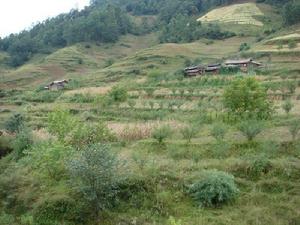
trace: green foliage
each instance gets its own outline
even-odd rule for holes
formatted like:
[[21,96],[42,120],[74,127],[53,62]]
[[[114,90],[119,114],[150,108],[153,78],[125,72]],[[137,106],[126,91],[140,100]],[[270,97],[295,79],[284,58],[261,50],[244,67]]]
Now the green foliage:
[[53,112],[49,113],[48,118],[48,127],[49,131],[57,136],[60,141],[63,141],[65,138],[69,133],[78,123],[78,121],[71,115],[69,111],[65,110],[58,109]]
[[15,222],[14,216],[7,214],[3,212],[0,214],[0,225],[13,225]]
[[11,137],[4,136],[0,136],[0,158],[4,157],[5,156],[11,152],[13,151],[12,142],[13,141]]
[[171,136],[172,135],[172,131],[170,127],[165,125],[166,126],[162,126],[155,129],[154,130],[152,133],[152,138],[154,138],[159,144],[163,144],[165,140]]
[[287,113],[285,114],[289,114],[289,113],[292,109],[294,106],[294,104],[289,100],[288,100],[284,102],[281,107],[282,107],[282,109]]
[[230,86],[225,89],[224,96],[224,104],[226,108],[230,111],[230,113],[236,116],[246,118],[251,118],[266,119],[271,117],[273,111],[272,104],[269,102],[266,91],[260,83],[253,78],[245,78],[243,79],[238,79],[234,81]]
[[51,199],[45,200],[43,202],[39,202],[35,207],[33,211],[33,225],[57,225],[61,224],[74,225],[84,224],[88,217],[86,208],[84,209],[82,204],[79,203],[67,196],[52,196]]
[[247,43],[242,43],[240,46],[239,51],[246,51],[250,49],[251,48],[249,44]]
[[198,129],[197,131],[196,127],[192,126],[187,126],[183,128],[180,131],[183,137],[187,142],[188,143],[190,143],[192,138],[193,138],[197,135]]
[[15,138],[12,144],[14,151],[14,156],[17,160],[23,157],[24,155],[24,150],[28,149],[33,143],[33,141],[32,134],[30,129],[26,127],[22,127],[18,133],[17,133]]
[[81,123],[76,126],[69,134],[66,140],[67,142],[68,143],[75,147],[80,149],[81,148],[92,144],[108,142],[116,140],[114,136],[106,126],[102,122],[98,122],[95,124],[85,123]]
[[289,131],[292,136],[293,141],[295,141],[300,130],[300,120],[294,120],[296,121],[292,121],[289,125]]
[[211,130],[211,135],[218,141],[222,141],[224,138],[227,131],[227,128],[225,124],[221,123],[217,123],[215,124],[214,124]]
[[24,116],[22,114],[16,113],[18,114],[14,114],[6,121],[5,125],[5,129],[9,132],[13,132],[11,133],[18,132],[24,125]]
[[38,175],[47,179],[51,179],[57,181],[64,178],[65,169],[64,161],[68,155],[69,158],[72,149],[54,141],[50,141],[48,142],[42,142],[35,145],[24,153],[27,157],[23,159],[30,167],[36,171],[38,171]]
[[181,225],[182,224],[181,220],[178,220],[178,221],[173,217],[171,216],[168,221],[168,224],[171,225]]
[[[101,42],[116,42],[120,36],[129,33],[134,33],[133,23],[127,14],[117,6],[109,5],[102,5],[95,7],[86,7],[83,11],[73,10],[66,14],[62,14],[58,16],[37,24],[29,30],[27,30],[15,35],[11,35],[1,40],[0,49],[6,51],[10,54],[10,64],[15,67],[23,64],[31,58],[37,53],[49,53],[53,49],[80,42],[96,41]],[[83,63],[82,59],[78,59],[79,64]]]
[[251,175],[256,176],[256,177],[261,175],[264,174],[268,173],[271,168],[272,167],[271,162],[267,156],[265,155],[260,155],[258,156],[253,158],[250,162],[250,171]]
[[115,86],[115,88],[114,86],[110,92],[109,91],[109,96],[113,101],[114,102],[118,103],[125,102],[127,100],[128,96],[127,91],[126,89],[121,87]]
[[132,100],[128,100],[128,103],[127,103],[130,108],[133,109],[134,109],[134,108],[136,105],[136,101]]
[[118,171],[119,162],[116,156],[112,153],[110,148],[105,145],[98,144],[86,147],[79,152],[70,161],[68,165],[69,173],[70,171],[72,185],[80,192],[86,201],[90,203],[96,215],[101,211],[110,208],[114,206],[116,202],[117,191],[116,184],[120,179]]
[[300,22],[300,2],[298,1],[290,1],[284,6],[283,10],[283,14],[285,21],[286,24],[290,25],[295,24],[299,22]]
[[262,132],[264,125],[261,121],[255,120],[244,120],[246,121],[242,121],[238,126],[239,131],[246,137],[248,141],[253,141],[253,140],[256,136]]
[[200,207],[215,207],[229,202],[235,199],[239,192],[234,181],[234,177],[226,172],[211,170],[205,172],[203,178],[199,180],[194,182],[194,184],[190,186],[189,191],[190,194]]

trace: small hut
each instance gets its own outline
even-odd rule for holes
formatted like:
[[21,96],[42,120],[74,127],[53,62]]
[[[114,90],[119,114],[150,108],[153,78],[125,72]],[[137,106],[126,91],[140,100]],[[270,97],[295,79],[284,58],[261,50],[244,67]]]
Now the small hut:
[[52,91],[57,90],[61,90],[65,88],[65,85],[69,82],[66,80],[62,80],[58,81],[54,81],[50,83],[50,84],[45,87],[46,90],[50,90]]
[[208,73],[218,74],[219,73],[221,68],[221,64],[210,64],[205,68],[205,72]]
[[185,68],[184,70],[185,76],[190,77],[204,74],[205,72],[205,67],[201,65],[197,65],[199,66],[194,66]]

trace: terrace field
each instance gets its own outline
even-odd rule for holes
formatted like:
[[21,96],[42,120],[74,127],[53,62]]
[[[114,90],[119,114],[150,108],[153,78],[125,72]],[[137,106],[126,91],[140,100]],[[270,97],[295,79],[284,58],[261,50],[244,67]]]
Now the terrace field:
[[[0,52],[0,131],[0,194],[0,225],[269,225],[300,225],[300,52],[297,28],[292,28],[275,32],[259,40],[252,35],[240,35],[222,40],[202,39],[188,43],[158,43],[158,33],[154,32],[142,36],[126,35],[114,44],[102,44],[91,42],[81,43],[60,49],[49,55],[37,55],[24,65],[14,69],[1,64],[7,55]],[[118,175],[118,179],[108,191],[116,190],[117,200],[104,210],[93,214],[94,210],[90,203],[86,203],[87,187],[80,189],[69,175],[71,159],[79,163],[73,168],[85,168],[87,164],[76,161],[87,148],[98,142],[105,145],[121,163],[108,177],[103,176],[100,183]],[[263,103],[270,102],[272,107],[271,116],[262,119],[233,116],[224,100],[226,91],[237,81],[244,81],[251,78],[266,97]],[[211,173],[217,171],[227,172],[231,176],[238,190],[235,198],[225,203],[209,206],[201,205],[191,193],[191,186],[204,178],[206,172]],[[201,17],[202,22],[217,22],[237,24],[233,29],[239,29],[243,26],[252,25],[259,29],[266,26],[260,18],[270,6],[251,3],[232,5],[216,9]],[[184,77],[183,70],[186,66],[213,63],[222,63],[227,59],[235,59],[252,58],[264,65],[260,68],[250,68],[247,73],[239,71],[222,71],[218,74],[207,74],[190,78]],[[20,158],[15,158],[18,135],[6,131],[7,123],[14,114],[23,114],[25,127],[30,130],[33,141]],[[63,90],[49,91],[43,88],[49,81],[71,79]],[[254,138],[250,140],[241,127],[243,121],[248,121],[247,127],[256,127]],[[246,86],[244,92],[240,93],[239,100],[250,93],[249,102],[256,102]],[[87,169],[92,178],[101,161]],[[290,49],[289,40],[296,41],[296,46]],[[240,50],[245,43],[250,47],[246,50]],[[162,143],[157,136],[164,136]],[[111,158],[103,163],[109,165]],[[298,129],[295,135],[292,129]],[[292,126],[299,123],[299,127]]]

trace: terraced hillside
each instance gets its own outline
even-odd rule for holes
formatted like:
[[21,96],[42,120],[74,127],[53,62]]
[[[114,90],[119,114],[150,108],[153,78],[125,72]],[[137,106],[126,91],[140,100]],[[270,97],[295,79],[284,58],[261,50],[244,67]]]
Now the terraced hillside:
[[[158,34],[154,32],[143,36],[125,35],[116,44],[80,43],[60,49],[49,55],[37,55],[24,65],[16,69],[1,65],[1,59],[5,61],[7,54],[0,54],[0,225],[204,225],[296,225],[300,223],[300,80],[299,24],[257,38],[252,35],[240,35],[222,40],[201,39],[188,43],[159,43]],[[210,73],[188,78],[184,76],[183,69],[189,66],[222,63],[227,59],[236,59],[251,58],[263,64],[260,68],[250,67],[247,72],[237,69],[222,68],[218,73]],[[63,90],[49,91],[43,88],[49,81],[67,79],[69,82]],[[257,7],[264,13],[271,6],[246,4]],[[231,25],[231,29],[239,30],[248,24]],[[251,20],[264,23],[258,17],[242,17]],[[251,25],[261,28],[259,24]]]

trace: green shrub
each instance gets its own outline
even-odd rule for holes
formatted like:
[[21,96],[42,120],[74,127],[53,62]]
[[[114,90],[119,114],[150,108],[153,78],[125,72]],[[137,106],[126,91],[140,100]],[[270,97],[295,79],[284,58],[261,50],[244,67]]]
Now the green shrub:
[[128,105],[131,109],[135,109],[134,108],[136,105],[136,101],[132,100],[130,100],[128,101]]
[[12,142],[13,141],[11,137],[5,136],[0,136],[0,159],[8,154],[13,151]]
[[48,118],[48,128],[50,132],[57,136],[60,141],[63,141],[68,134],[77,126],[78,122],[75,117],[71,115],[69,111],[65,110],[62,110],[58,109],[60,110],[56,110],[53,112],[49,113]]
[[15,224],[15,220],[13,216],[5,213],[4,212],[0,214],[0,225],[11,225]]
[[58,181],[64,178],[65,173],[66,174],[64,162],[68,156],[69,157],[72,152],[72,149],[60,143],[53,141],[47,142],[41,142],[33,146],[24,153],[28,156],[25,160],[28,164],[33,170],[37,171],[40,176],[48,181],[51,179],[55,181]]
[[230,86],[225,89],[224,96],[224,106],[228,109],[230,113],[236,116],[246,118],[256,117],[260,119],[266,119],[270,117],[273,112],[273,108],[271,102],[269,102],[266,90],[260,83],[253,78],[246,78],[242,79],[238,79],[232,82]]
[[27,149],[33,144],[33,140],[31,131],[29,128],[25,127],[23,127],[17,134],[12,144],[14,151],[14,156],[17,160],[23,157],[24,155],[23,151]]
[[113,87],[111,91],[108,93],[110,98],[114,101],[113,102],[119,103],[124,102],[126,101],[128,97],[127,90],[125,88],[116,86],[114,87]]
[[69,161],[68,165],[68,169],[70,173],[72,185],[79,191],[87,202],[91,205],[93,210],[96,215],[100,212],[104,210],[112,207],[116,204],[117,190],[116,185],[121,179],[119,175],[118,169],[119,165],[119,161],[116,156],[112,153],[110,148],[106,145],[96,144],[87,147],[83,149]]
[[197,131],[196,127],[191,126],[187,126],[183,128],[180,131],[183,137],[187,142],[188,143],[190,143],[192,138],[193,138],[197,135],[198,129]]
[[102,122],[99,122],[95,124],[85,123],[81,123],[79,124],[70,132],[66,141],[73,146],[77,148],[82,148],[83,146],[92,144],[108,142],[113,141],[116,139],[115,137],[110,131]]
[[240,46],[239,51],[246,51],[250,49],[251,48],[249,44],[247,43],[242,43]]
[[9,132],[13,132],[11,133],[18,132],[20,128],[24,126],[24,120],[25,120],[23,115],[18,113],[13,115],[6,121],[5,125],[5,129]]
[[41,202],[34,208],[33,213],[33,221],[34,225],[56,225],[63,224],[70,225],[85,224],[87,215],[87,209],[83,207],[83,205],[66,196],[52,196],[51,199],[45,200]]
[[288,43],[288,48],[291,49],[298,47],[297,46],[297,42],[293,40],[290,40]]
[[268,173],[271,168],[272,167],[271,162],[268,157],[265,156],[267,155],[260,155],[254,158],[250,161],[250,174],[254,176],[261,176],[259,175],[264,174]]
[[300,120],[294,120],[296,121],[292,121],[289,125],[289,131],[292,136],[292,140],[295,141],[300,130]]
[[226,172],[211,170],[205,172],[203,178],[197,181],[192,185],[190,186],[189,191],[190,194],[200,207],[215,207],[229,202],[235,199],[239,191],[234,181],[234,177]]
[[218,123],[214,124],[211,130],[211,135],[218,141],[222,141],[224,138],[227,131],[227,126],[226,128],[225,124],[221,123]]
[[163,144],[166,139],[172,135],[172,132],[170,127],[168,126],[163,126],[156,128],[152,133],[152,138],[154,138],[159,144]]
[[285,101],[282,105],[282,109],[287,113],[285,114],[289,114],[289,113],[292,109],[294,107],[293,103],[289,100]]
[[241,132],[247,139],[249,141],[253,141],[253,140],[256,136],[262,132],[264,125],[261,121],[255,120],[248,120],[241,122],[238,126],[238,128]]

